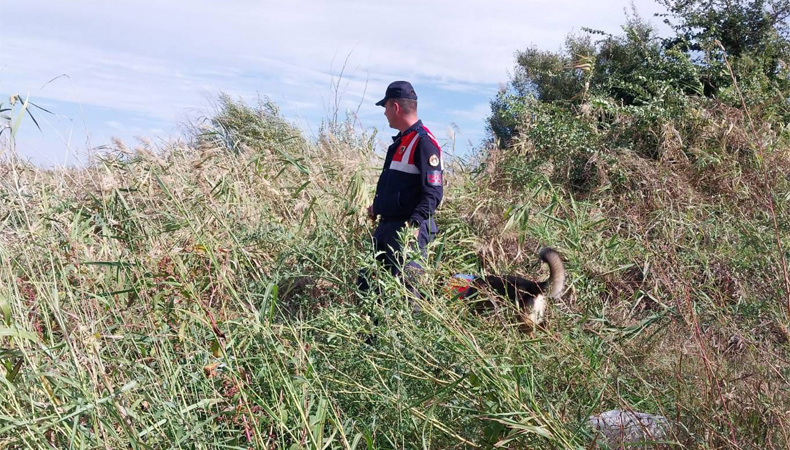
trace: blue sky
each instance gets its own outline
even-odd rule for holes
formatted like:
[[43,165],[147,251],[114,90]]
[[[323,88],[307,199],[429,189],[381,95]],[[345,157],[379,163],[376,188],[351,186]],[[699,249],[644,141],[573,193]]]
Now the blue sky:
[[[10,94],[30,95],[30,99],[56,115],[38,114],[44,132],[39,132],[30,121],[24,122],[17,137],[17,152],[41,165],[72,164],[85,159],[85,149],[108,144],[114,135],[134,147],[142,138],[157,143],[180,136],[180,124],[211,111],[210,102],[222,91],[252,102],[257,96],[268,96],[279,105],[284,116],[312,135],[335,108],[335,83],[341,75],[339,110],[359,111],[359,123],[366,129],[378,128],[382,144],[390,134],[381,108],[375,106],[390,81],[404,79],[413,82],[419,97],[420,116],[441,142],[448,142],[455,132],[456,153],[463,154],[484,139],[488,103],[513,68],[515,52],[533,45],[546,50],[560,50],[567,34],[588,27],[618,34],[630,4],[626,0],[580,1],[574,0],[402,1],[396,2],[344,0],[327,1],[171,0],[32,2],[28,0],[3,0],[0,6],[0,102],[6,103]],[[648,18],[662,9],[651,0],[634,1],[641,16]]]

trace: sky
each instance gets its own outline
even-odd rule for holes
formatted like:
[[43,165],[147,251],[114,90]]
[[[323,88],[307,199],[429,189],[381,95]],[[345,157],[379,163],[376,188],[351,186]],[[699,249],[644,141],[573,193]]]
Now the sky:
[[[322,121],[332,117],[334,111],[353,111],[360,129],[375,131],[382,147],[396,131],[387,128],[382,108],[375,106],[392,80],[409,80],[419,96],[419,116],[449,152],[463,157],[486,137],[485,120],[490,111],[489,102],[513,72],[515,52],[533,46],[546,50],[561,50],[566,36],[587,27],[618,34],[631,4],[626,0],[476,0],[397,1],[317,0],[133,0],[80,0],[60,1],[0,0],[0,103],[7,105],[9,95],[18,94],[54,113],[34,112],[42,128],[40,132],[30,120],[23,121],[15,140],[18,154],[42,166],[84,163],[87,149],[109,145],[111,137],[118,137],[131,147],[147,142],[157,145],[182,136],[184,123],[212,113],[212,103],[221,91],[250,103],[266,96],[278,104],[283,116],[314,138]],[[653,14],[664,10],[652,0],[634,0],[639,15],[659,25]]]

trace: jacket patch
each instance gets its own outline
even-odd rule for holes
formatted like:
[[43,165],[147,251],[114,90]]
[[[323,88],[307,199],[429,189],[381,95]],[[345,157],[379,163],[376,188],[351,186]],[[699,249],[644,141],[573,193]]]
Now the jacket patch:
[[436,186],[441,186],[442,184],[442,172],[440,171],[428,171],[427,174],[427,182],[429,185]]
[[439,165],[439,159],[437,155],[431,155],[429,159],[429,165],[433,167],[435,167]]

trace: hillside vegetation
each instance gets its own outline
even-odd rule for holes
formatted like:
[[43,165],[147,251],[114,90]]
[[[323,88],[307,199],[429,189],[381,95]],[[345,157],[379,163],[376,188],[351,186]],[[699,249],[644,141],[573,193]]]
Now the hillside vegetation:
[[[689,2],[668,4],[677,36],[661,41],[639,17],[630,17],[621,36],[570,36],[567,52],[519,51],[514,79],[492,102],[492,142],[468,161],[448,159],[446,195],[438,216],[442,233],[430,246],[419,299],[385,271],[376,272],[382,296],[360,294],[353,285],[359,268],[375,267],[366,212],[381,163],[373,136],[354,128],[352,120],[324,125],[317,140],[307,139],[267,100],[251,105],[221,94],[215,114],[192,127],[187,142],[158,147],[116,145],[85,168],[39,169],[8,154],[0,163],[0,448],[511,448],[584,449],[603,444],[588,427],[588,417],[615,408],[663,415],[674,424],[669,437],[657,445],[666,448],[784,449],[790,445],[790,284],[787,273],[790,244],[790,118],[786,23],[788,3],[768,1],[738,4],[744,14],[785,6],[784,15],[751,38],[760,44],[729,54],[714,32],[700,33],[700,16]],[[507,304],[489,314],[476,314],[448,292],[447,282],[454,273],[513,273],[542,280],[547,274],[535,256],[542,246],[552,246],[562,254],[569,277],[561,299],[549,305],[547,326],[525,335]]]

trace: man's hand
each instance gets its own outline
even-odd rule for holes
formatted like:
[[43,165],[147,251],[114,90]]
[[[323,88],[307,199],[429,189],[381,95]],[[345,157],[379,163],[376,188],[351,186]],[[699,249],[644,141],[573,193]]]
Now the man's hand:
[[375,217],[376,218],[373,210],[373,206],[372,205],[367,208],[367,213],[368,217],[371,221],[375,221]]

